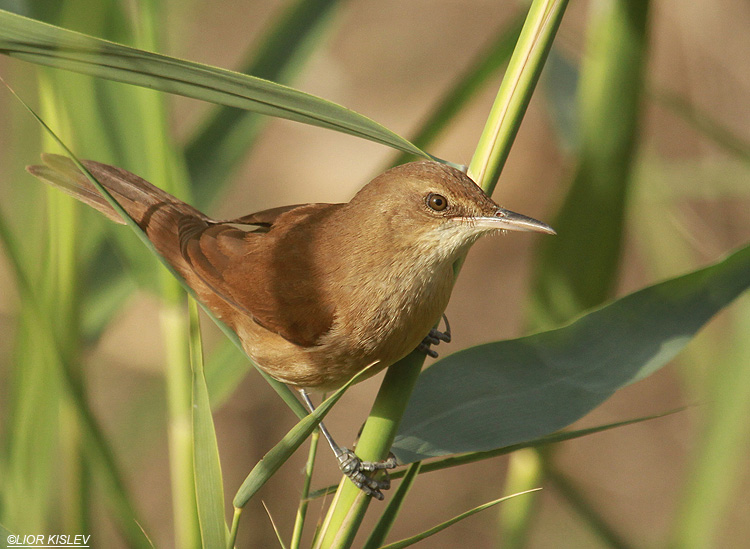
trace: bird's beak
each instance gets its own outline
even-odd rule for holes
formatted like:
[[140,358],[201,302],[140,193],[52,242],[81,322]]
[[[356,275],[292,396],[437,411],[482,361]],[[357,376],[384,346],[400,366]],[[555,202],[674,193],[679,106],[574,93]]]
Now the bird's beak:
[[548,225],[533,218],[498,207],[494,216],[485,216],[473,218],[476,226],[483,227],[490,229],[498,229],[512,231],[520,231],[539,232],[553,235],[557,233]]

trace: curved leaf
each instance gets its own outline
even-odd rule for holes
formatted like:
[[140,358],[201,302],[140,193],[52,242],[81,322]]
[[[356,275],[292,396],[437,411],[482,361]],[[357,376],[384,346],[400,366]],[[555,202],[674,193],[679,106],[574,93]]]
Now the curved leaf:
[[195,300],[189,299],[189,317],[190,355],[192,370],[192,428],[193,472],[197,509],[203,547],[225,547],[227,530],[224,514],[224,492],[218,445],[204,372],[203,349],[201,337],[198,305]]
[[415,544],[451,526],[456,523],[477,513],[512,498],[541,490],[541,488],[534,489],[516,493],[488,502],[456,516],[449,520],[442,523],[419,534],[381,547],[381,549],[402,549]]
[[463,452],[484,451],[532,439],[557,430],[575,421],[600,404],[619,388],[646,377],[672,359],[711,317],[750,287],[750,246],[746,246],[719,263],[641,290],[594,311],[561,328],[518,339],[485,344],[456,353],[436,363],[422,374],[406,412],[393,449],[401,462],[406,463],[430,457]]
[[323,99],[273,82],[223,69],[133,48],[51,25],[0,10],[0,52],[26,61],[167,92],[335,130],[383,144],[423,157],[431,157],[405,139],[365,116]]

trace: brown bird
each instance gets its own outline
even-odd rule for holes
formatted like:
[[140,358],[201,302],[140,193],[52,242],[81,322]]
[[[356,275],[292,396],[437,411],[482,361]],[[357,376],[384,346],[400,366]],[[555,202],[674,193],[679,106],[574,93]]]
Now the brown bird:
[[[140,226],[157,249],[195,291],[201,301],[238,335],[246,352],[259,367],[278,380],[301,389],[306,404],[312,406],[305,389],[329,390],[338,388],[369,365],[371,376],[419,347],[431,353],[428,346],[450,338],[433,330],[446,308],[453,284],[453,264],[482,235],[507,231],[533,231],[555,234],[547,224],[499,207],[462,171],[427,160],[390,169],[363,187],[348,203],[284,206],[224,221],[213,219],[128,171],[91,160],[82,163]],[[125,222],[69,158],[45,153],[42,165],[28,167],[28,172],[92,206],[117,223]],[[396,459],[364,464],[349,450],[338,447],[322,427],[322,431],[336,453],[341,468],[363,491],[380,499],[388,483],[367,477],[364,472],[393,467]]]

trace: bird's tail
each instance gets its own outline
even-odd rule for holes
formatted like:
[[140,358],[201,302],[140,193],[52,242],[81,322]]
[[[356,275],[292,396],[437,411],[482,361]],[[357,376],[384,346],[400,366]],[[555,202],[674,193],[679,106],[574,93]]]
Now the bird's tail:
[[[190,276],[190,269],[181,253],[180,235],[188,228],[205,226],[211,220],[196,209],[134,174],[123,169],[93,161],[82,161],[83,165],[109,192],[112,196],[143,230],[161,254],[185,277]],[[98,210],[112,220],[121,224],[125,223],[118,212],[109,204],[89,180],[68,157],[52,154],[42,154],[43,165],[28,166],[27,170],[41,180],[67,193]]]
[[[83,164],[140,226],[146,232],[149,224],[148,216],[153,216],[157,209],[178,210],[183,214],[192,215],[206,219],[202,213],[136,175],[121,168],[84,159]],[[28,166],[26,170],[36,177],[100,211],[113,221],[122,224],[126,223],[117,212],[105,199],[88,179],[68,157],[46,153],[41,155],[44,164]]]

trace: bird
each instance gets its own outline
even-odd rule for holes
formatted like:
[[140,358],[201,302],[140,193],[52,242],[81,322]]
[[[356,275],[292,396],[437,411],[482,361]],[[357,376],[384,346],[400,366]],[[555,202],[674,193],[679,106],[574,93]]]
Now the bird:
[[[346,203],[310,203],[278,207],[227,220],[216,220],[127,170],[86,159],[82,164],[140,227],[157,250],[193,290],[201,302],[236,333],[247,355],[270,376],[299,390],[307,407],[313,409],[308,390],[333,391],[367,368],[363,380],[388,367],[417,348],[434,355],[429,346],[451,338],[435,328],[447,307],[454,281],[454,265],[481,236],[509,231],[527,231],[556,234],[548,224],[500,207],[461,170],[436,161],[417,161],[391,168],[370,181]],[[42,154],[43,164],[26,167],[32,175],[86,203],[118,223],[126,223],[72,160],[60,155]],[[320,426],[346,476],[367,494],[380,499],[389,482],[366,474],[397,466],[393,456],[382,462],[362,462],[351,450],[337,446],[324,426]]]

